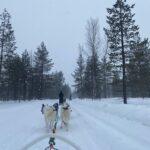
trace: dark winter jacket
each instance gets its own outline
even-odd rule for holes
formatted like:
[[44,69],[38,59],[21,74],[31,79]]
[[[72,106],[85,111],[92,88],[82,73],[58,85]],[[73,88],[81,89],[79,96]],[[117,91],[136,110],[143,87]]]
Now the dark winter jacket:
[[63,104],[64,94],[63,95],[62,90],[59,94],[59,104]]

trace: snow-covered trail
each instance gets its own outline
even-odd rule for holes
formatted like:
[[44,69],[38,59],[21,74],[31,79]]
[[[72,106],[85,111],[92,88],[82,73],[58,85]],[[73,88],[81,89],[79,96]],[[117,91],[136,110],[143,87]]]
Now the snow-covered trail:
[[[150,127],[144,125],[140,123],[129,120],[125,118],[122,118],[118,116],[107,113],[102,109],[103,107],[98,108],[98,105],[92,105],[92,102],[89,106],[89,103],[81,102],[77,102],[76,104],[72,104],[72,106],[75,112],[81,116],[82,116],[79,124],[79,128],[81,125],[81,129],[84,134],[85,134],[84,137],[86,137],[87,147],[88,148],[89,146],[95,149],[99,146],[99,149],[112,150],[120,149],[125,150],[149,150],[150,148],[150,139],[148,138],[150,134]],[[106,106],[102,104],[104,108]],[[98,104],[101,105],[101,103]],[[94,113],[97,112],[99,113]]]
[[[71,118],[68,132],[64,129],[60,129],[60,121],[58,122],[56,136],[56,147],[62,150],[73,150],[77,149],[86,150],[90,149],[91,150],[149,150],[150,148],[150,106],[148,102],[139,104],[135,101],[136,103],[125,105],[117,101],[94,101],[86,100],[82,101],[78,100],[74,100],[69,102],[72,108]],[[18,103],[19,102],[5,103],[0,104],[0,149],[7,150],[22,150],[23,147],[31,143],[33,146],[30,150],[43,150],[48,144],[49,139],[48,134],[46,131],[45,124],[43,116],[40,111],[42,103],[51,105],[57,101],[44,100],[42,101],[29,101]],[[72,142],[72,146],[70,145]],[[37,143],[33,142],[36,141]],[[77,147],[79,148],[72,148]]]

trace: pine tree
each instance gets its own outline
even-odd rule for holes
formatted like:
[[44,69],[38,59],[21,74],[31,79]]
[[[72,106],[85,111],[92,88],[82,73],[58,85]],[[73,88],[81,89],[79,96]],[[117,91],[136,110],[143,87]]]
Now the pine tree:
[[36,52],[35,53],[34,61],[35,63],[35,73],[38,80],[37,85],[37,89],[38,87],[37,91],[38,91],[37,95],[39,99],[41,99],[43,95],[44,78],[44,74],[49,72],[53,66],[52,59],[50,59],[48,54],[49,54],[45,45],[43,41],[39,47],[38,47]]
[[8,13],[6,9],[5,8],[2,14],[0,14],[0,97],[4,97],[6,90],[3,88],[6,87],[5,82],[5,78],[4,76],[6,71],[5,70],[5,66],[9,63],[7,63],[11,58],[9,57],[13,57],[15,49],[16,49],[16,44],[14,34],[14,30],[13,32],[12,26],[10,22],[11,18],[10,14]]
[[138,26],[134,25],[135,21],[133,18],[134,16],[131,11],[134,7],[134,5],[130,5],[126,3],[126,0],[117,0],[115,4],[114,4],[112,8],[107,8],[108,15],[107,18],[107,22],[109,26],[109,28],[108,29],[104,28],[106,34],[108,39],[109,45],[109,46],[111,50],[110,58],[112,62],[113,62],[115,66],[116,64],[122,68],[123,87],[123,97],[125,105],[127,103],[126,88],[126,65],[128,57],[127,54],[130,54],[129,48],[132,43],[133,43],[134,39],[134,37],[138,35]]
[[22,54],[22,61],[21,59],[22,63],[22,66],[23,64],[22,69],[22,83],[23,89],[22,87],[23,93],[23,99],[26,100],[28,91],[29,82],[29,78],[31,71],[30,57],[27,50],[25,50]]
[[83,91],[84,93],[83,88],[83,79],[85,66],[84,61],[82,54],[82,49],[84,49],[80,46],[79,47],[80,52],[79,55],[77,62],[77,66],[73,74],[72,75],[74,79],[75,84],[73,85],[75,88],[76,93],[79,98],[83,98]]
[[110,94],[111,91],[110,88],[111,88],[110,86],[112,73],[111,72],[111,64],[109,59],[108,50],[109,52],[108,46],[108,42],[109,41],[105,40],[103,48],[103,53],[104,55],[101,60],[101,69],[102,83],[101,82],[102,86],[102,93],[104,98],[108,98],[106,97],[110,96],[111,92]]
[[[98,58],[98,56],[96,57],[89,56],[87,59],[84,75],[83,84],[85,97],[94,99],[96,98],[100,98],[102,93],[102,89],[100,88],[102,88],[101,84],[102,84],[101,64]],[[93,79],[94,77],[95,84],[93,84]],[[94,58],[94,62],[93,60]]]
[[106,56],[104,56],[101,61],[101,74],[102,78],[101,81],[102,79],[101,85],[102,83],[102,89],[104,97],[105,98],[107,98],[110,94],[110,92],[109,87],[110,89],[109,85],[111,82],[111,73],[112,75],[111,70],[111,65],[109,61],[107,61]]
[[48,90],[50,94],[51,99],[52,98],[56,98],[54,99],[58,98],[58,93],[59,95],[60,89],[61,91],[65,83],[65,79],[62,71],[57,72],[57,71],[51,74],[51,81],[50,88]]
[[112,89],[111,93],[112,91],[112,96],[115,97],[121,97],[122,93],[121,95],[122,92],[122,88],[121,90],[122,85],[121,87],[122,83],[121,85],[122,81],[120,77],[120,72],[116,71],[118,69],[114,69],[112,72],[113,76],[112,75],[112,80],[111,85]]
[[143,42],[139,37],[136,42],[132,45],[133,55],[131,59],[130,57],[129,64],[127,67],[128,75],[128,80],[131,90],[130,89],[132,96],[143,96],[141,97],[149,96],[150,94],[149,89],[150,91],[150,52],[148,39],[144,39]]
[[84,75],[83,81],[84,93],[84,97],[87,98],[93,98],[93,93],[92,88],[93,90],[92,84],[93,86],[92,73],[92,68],[91,59],[89,56],[86,61],[86,63]]
[[10,57],[12,58],[8,60],[10,61],[7,61],[7,63],[5,67],[6,68],[5,71],[5,80],[7,87],[8,85],[7,90],[7,100],[12,99],[16,100],[21,98],[21,88],[22,90],[21,85],[22,73],[22,69],[23,65],[22,64],[21,59],[17,53],[14,57]]
[[11,17],[9,13],[8,13],[6,9],[4,9],[4,11],[0,16],[0,81],[1,83],[2,68],[4,68],[4,62],[8,60],[5,60],[10,58],[8,57],[12,57],[13,54],[16,49],[16,44],[14,34],[14,30],[13,32],[12,26],[10,22]]

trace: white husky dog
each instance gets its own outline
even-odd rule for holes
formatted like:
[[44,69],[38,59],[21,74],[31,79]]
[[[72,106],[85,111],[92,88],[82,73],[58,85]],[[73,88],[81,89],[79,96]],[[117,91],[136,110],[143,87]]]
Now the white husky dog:
[[65,102],[64,102],[62,106],[61,107],[60,113],[61,123],[61,128],[63,128],[63,124],[65,126],[67,131],[68,131],[69,119],[70,121],[71,108],[69,104]]
[[45,105],[43,103],[41,110],[42,114],[44,114],[45,121],[46,127],[48,130],[49,132],[51,128],[52,131],[54,128],[54,124],[58,116],[57,117],[58,114],[56,109],[54,108],[56,107]]

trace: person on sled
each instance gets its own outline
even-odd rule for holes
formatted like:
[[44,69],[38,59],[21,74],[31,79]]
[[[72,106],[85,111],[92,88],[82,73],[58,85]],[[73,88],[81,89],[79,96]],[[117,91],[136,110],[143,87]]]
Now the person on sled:
[[64,96],[63,92],[61,91],[60,90],[59,97],[59,105],[62,105],[63,104]]

